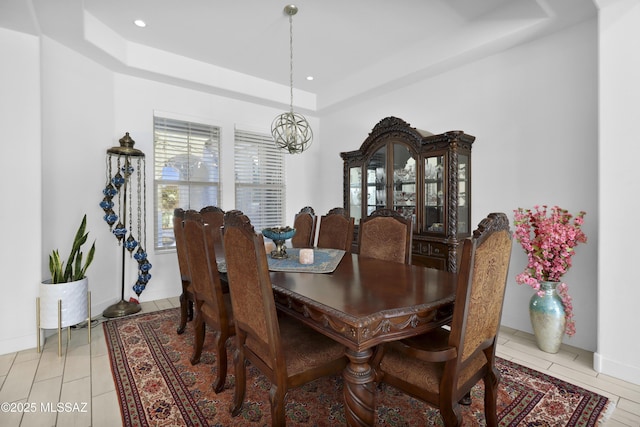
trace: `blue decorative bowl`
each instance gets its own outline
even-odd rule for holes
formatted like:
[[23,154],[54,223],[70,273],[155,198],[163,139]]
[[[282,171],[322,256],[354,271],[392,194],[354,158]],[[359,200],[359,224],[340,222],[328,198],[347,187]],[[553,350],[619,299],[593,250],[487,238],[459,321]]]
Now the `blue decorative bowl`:
[[277,259],[283,259],[288,258],[286,251],[286,247],[284,244],[285,241],[293,237],[296,233],[296,229],[287,226],[285,227],[276,227],[263,229],[262,232],[263,236],[268,238],[272,240],[275,244],[275,249],[270,254],[272,258]]
[[287,227],[278,227],[266,228],[262,230],[262,234],[266,237],[274,241],[274,242],[278,241],[282,241],[290,239],[295,235],[297,229],[286,226]]

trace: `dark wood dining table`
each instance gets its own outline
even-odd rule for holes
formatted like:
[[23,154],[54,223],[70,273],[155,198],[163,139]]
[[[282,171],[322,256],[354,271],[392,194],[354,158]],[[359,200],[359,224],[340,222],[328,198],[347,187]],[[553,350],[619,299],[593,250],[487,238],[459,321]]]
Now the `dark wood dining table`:
[[277,308],[281,311],[296,318],[325,335],[345,345],[349,363],[343,372],[344,382],[345,414],[348,426],[369,426],[374,424],[375,398],[375,388],[373,372],[370,361],[377,344],[419,335],[450,321],[455,293],[457,274],[428,268],[361,257],[355,254],[346,253],[334,271],[330,273],[276,272],[270,272]]

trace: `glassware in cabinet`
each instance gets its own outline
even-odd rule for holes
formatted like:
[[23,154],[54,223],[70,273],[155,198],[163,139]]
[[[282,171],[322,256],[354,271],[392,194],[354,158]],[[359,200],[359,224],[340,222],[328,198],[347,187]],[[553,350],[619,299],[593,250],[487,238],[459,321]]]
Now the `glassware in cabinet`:
[[[464,238],[470,234],[471,212],[471,147],[475,137],[456,130],[435,135],[412,127],[400,118],[386,117],[379,122],[357,150],[339,153],[344,162],[344,205],[356,222],[352,250],[357,251],[357,237],[359,220],[379,208],[393,209],[413,219],[412,263],[456,272],[459,247]],[[358,174],[360,170],[360,200],[357,200]]]

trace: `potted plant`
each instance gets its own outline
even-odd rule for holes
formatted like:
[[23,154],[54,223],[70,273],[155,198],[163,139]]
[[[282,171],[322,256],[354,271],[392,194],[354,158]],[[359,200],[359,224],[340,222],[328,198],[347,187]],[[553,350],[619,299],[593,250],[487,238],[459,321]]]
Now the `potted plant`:
[[538,346],[542,350],[553,354],[559,350],[564,334],[571,336],[575,333],[572,300],[568,292],[568,286],[560,280],[571,266],[575,247],[580,243],[586,243],[587,238],[581,228],[586,213],[582,211],[575,216],[557,206],[550,209],[546,206],[534,206],[534,210],[518,208],[514,211],[515,237],[527,254],[528,262],[524,271],[516,276],[516,283],[530,285],[536,292],[531,298],[529,308],[531,322]]
[[39,289],[38,318],[38,328],[57,328],[75,325],[87,319],[89,311],[88,294],[88,280],[85,273],[93,260],[95,252],[95,240],[85,259],[82,249],[88,238],[88,232],[86,232],[86,214],[85,214],[73,240],[73,245],[66,263],[61,258],[57,249],[52,251],[49,257],[49,267],[51,274],[51,278],[42,282]]

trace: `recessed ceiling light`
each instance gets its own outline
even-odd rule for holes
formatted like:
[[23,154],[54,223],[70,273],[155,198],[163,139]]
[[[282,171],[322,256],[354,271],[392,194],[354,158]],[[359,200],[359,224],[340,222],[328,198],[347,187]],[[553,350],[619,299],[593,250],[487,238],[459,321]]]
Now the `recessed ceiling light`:
[[306,80],[310,81],[314,80],[314,77],[312,76],[308,76],[307,75]]
[[144,20],[140,19],[136,19],[135,21],[134,19],[134,24],[139,27],[143,28],[146,27],[146,22]]

